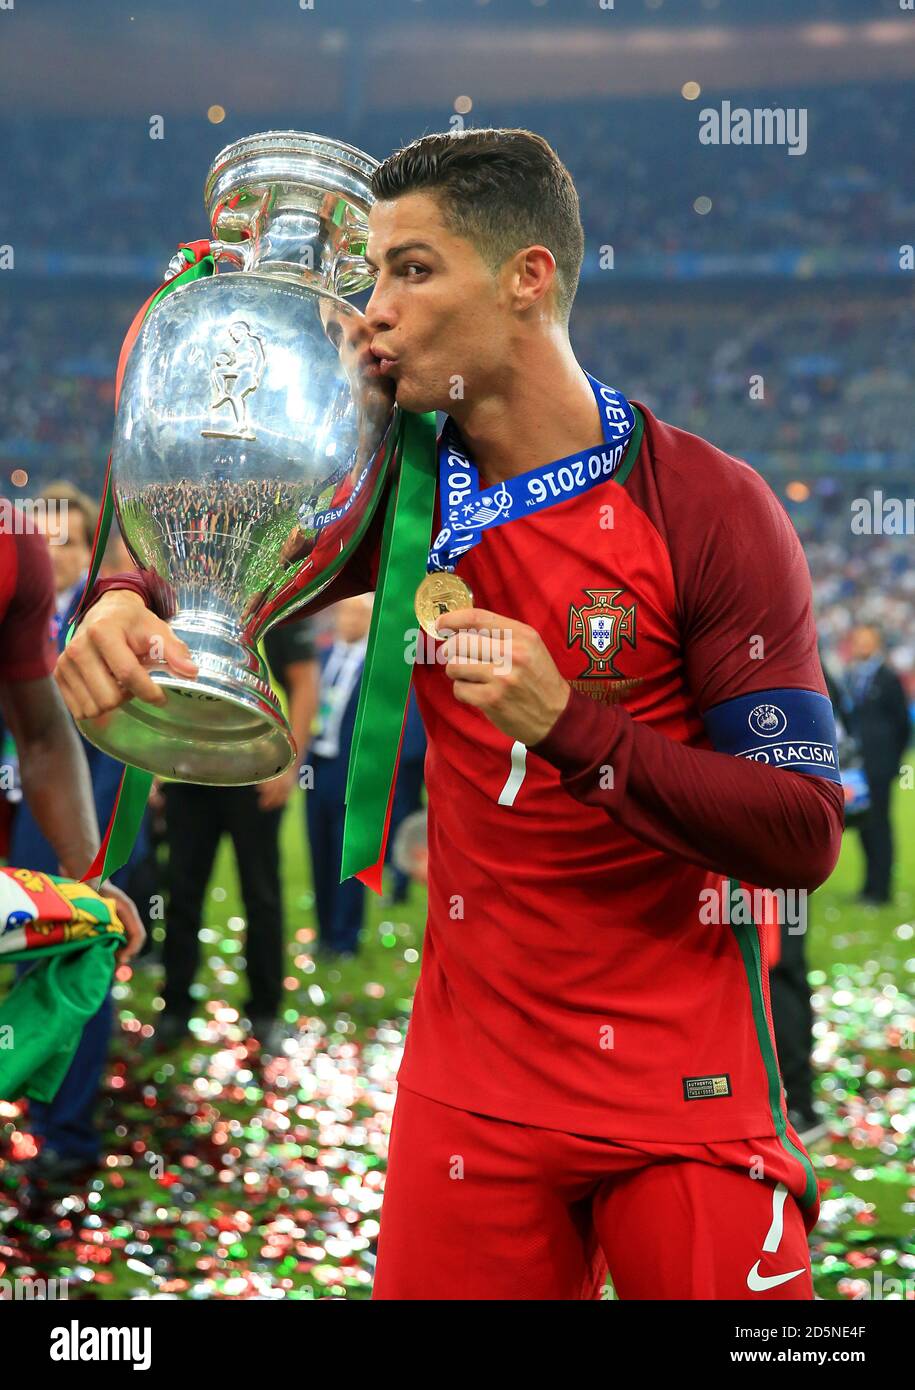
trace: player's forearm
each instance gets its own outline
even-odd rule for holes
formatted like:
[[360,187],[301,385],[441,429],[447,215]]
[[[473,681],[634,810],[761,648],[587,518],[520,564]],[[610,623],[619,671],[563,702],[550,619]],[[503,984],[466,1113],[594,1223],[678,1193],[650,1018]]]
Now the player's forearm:
[[63,715],[42,737],[19,747],[21,783],[24,797],[41,831],[53,848],[65,874],[79,879],[92,862],[99,847],[99,831],[88,765],[76,731],[68,718]]
[[632,719],[621,706],[603,706],[574,690],[567,707],[548,737],[530,750],[560,769],[564,789],[581,802],[600,807],[643,842],[712,870],[760,887],[815,889],[829,876],[839,855],[843,820],[842,788],[824,779],[767,767],[745,759],[681,744]]
[[126,589],[137,593],[149,609],[158,617],[167,621],[175,612],[175,596],[171,586],[153,571],[137,569],[96,581],[88,600],[82,616],[109,590]]

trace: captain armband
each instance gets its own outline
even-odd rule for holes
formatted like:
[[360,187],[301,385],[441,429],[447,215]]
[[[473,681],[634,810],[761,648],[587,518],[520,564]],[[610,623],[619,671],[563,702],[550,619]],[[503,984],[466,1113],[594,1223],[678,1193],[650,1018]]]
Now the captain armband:
[[824,695],[805,689],[769,689],[728,700],[706,711],[703,717],[708,734],[716,751],[727,753],[771,766],[819,776],[841,784],[834,716],[830,700]]

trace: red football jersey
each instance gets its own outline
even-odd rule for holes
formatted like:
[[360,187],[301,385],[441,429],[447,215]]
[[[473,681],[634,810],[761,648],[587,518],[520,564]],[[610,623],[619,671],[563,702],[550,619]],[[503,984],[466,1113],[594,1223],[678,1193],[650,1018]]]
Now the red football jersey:
[[[785,1134],[783,1097],[772,1031],[764,932],[752,923],[707,920],[704,894],[725,902],[727,875],[751,884],[816,887],[834,866],[841,837],[842,791],[835,781],[714,751],[703,719],[756,692],[826,691],[816,645],[809,574],[798,538],[778,500],[756,472],[697,437],[667,425],[641,406],[646,428],[637,460],[591,491],[492,529],[456,565],[478,606],[535,628],[573,690],[567,707],[546,739],[529,750],[496,730],[482,712],[457,700],[442,663],[420,660],[413,677],[429,741],[425,769],[429,801],[429,907],[421,974],[399,1079],[404,1086],[440,1102],[516,1122],[619,1140],[696,1143]],[[374,586],[383,508],[356,553],[321,597],[321,605]],[[163,615],[169,611],[150,575],[133,575],[100,584],[134,587]]]
[[57,651],[52,625],[54,610],[54,584],[48,545],[44,535],[36,534],[6,534],[0,534],[0,681],[23,681],[37,679],[51,674],[56,663]]
[[[700,922],[700,892],[721,886],[722,877],[635,837],[603,809],[585,804],[562,787],[558,768],[497,730],[481,712],[458,701],[442,665],[427,662],[415,667],[415,689],[428,736],[429,908],[420,979],[399,1079],[406,1087],[445,1103],[514,1121],[616,1139],[706,1141],[772,1134],[782,1100],[770,1018],[764,943],[757,928]],[[527,623],[539,632],[564,678],[596,701],[620,701],[631,716],[670,740],[709,749],[702,713],[712,705],[767,686],[826,691],[817,654],[808,570],[795,531],[769,488],[755,472],[696,437],[663,424],[642,407],[647,430],[632,470],[575,498],[491,530],[456,565],[478,606]],[[766,659],[753,661],[748,643],[762,636]]]

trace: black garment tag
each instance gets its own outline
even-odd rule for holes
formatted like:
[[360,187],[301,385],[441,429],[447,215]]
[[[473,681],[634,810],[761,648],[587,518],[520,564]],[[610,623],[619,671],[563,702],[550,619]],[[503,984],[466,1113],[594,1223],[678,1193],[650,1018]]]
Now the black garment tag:
[[682,1077],[685,1101],[723,1097],[732,1095],[731,1083],[729,1074],[719,1074],[694,1077]]

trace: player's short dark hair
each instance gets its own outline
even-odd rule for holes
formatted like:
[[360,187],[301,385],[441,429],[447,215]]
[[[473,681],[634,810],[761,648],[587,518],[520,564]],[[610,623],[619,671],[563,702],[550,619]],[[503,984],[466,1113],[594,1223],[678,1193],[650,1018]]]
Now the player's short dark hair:
[[577,191],[569,172],[545,138],[522,128],[485,128],[425,135],[392,154],[377,168],[372,179],[372,192],[377,199],[393,199],[409,192],[434,190],[448,230],[472,242],[493,273],[510,256],[528,245],[544,245],[552,252],[557,264],[557,311],[566,322],[575,296],[584,252],[584,238]]

